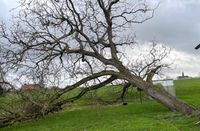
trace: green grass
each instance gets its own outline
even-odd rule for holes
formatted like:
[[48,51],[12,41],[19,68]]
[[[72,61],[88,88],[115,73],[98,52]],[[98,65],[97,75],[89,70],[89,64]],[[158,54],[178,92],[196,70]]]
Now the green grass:
[[[0,129],[0,130],[5,131],[85,131],[83,130],[90,131],[134,131],[132,130],[150,131],[199,131],[200,129],[196,124],[195,126],[196,120],[170,111],[161,105],[153,101],[146,101],[142,104],[139,103],[138,97],[138,93],[134,90],[130,90],[128,95],[128,99],[134,99],[128,106],[122,106],[121,104],[110,106],[104,106],[96,104],[89,99],[91,94],[89,94],[80,100],[74,103],[72,107],[68,107],[64,110],[58,113],[50,115],[44,118],[37,121],[26,122],[18,123],[12,126]],[[196,106],[196,107],[200,107],[200,79],[193,79],[187,80],[175,81],[177,96],[178,97]],[[119,93],[120,89],[119,87],[113,88],[106,87],[106,88],[97,91],[96,94],[106,99],[113,98]],[[67,95],[64,97],[68,97]]]
[[175,81],[176,91],[177,97],[186,101],[186,102],[190,102],[189,103],[194,105],[198,107],[200,107],[200,79],[189,79],[187,80],[179,80]]

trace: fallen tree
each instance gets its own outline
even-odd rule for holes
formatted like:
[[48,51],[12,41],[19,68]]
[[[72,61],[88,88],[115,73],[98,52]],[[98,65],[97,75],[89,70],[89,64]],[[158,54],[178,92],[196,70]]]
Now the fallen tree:
[[[164,66],[155,63],[159,62],[162,59],[158,59],[153,55],[154,60],[146,65],[138,72],[126,66],[122,60],[124,54],[121,49],[132,47],[136,44],[132,30],[135,24],[142,23],[152,18],[156,7],[150,8],[145,2],[140,0],[130,1],[111,0],[107,1],[101,0],[61,0],[57,1],[53,0],[45,0],[41,1],[37,0],[23,0],[21,2],[19,14],[11,24],[10,28],[3,23],[0,25],[1,51],[1,67],[5,70],[14,70],[19,77],[25,76],[30,79],[37,76],[43,75],[47,76],[46,80],[52,80],[56,81],[57,75],[61,74],[60,80],[67,73],[65,80],[69,77],[74,80],[74,84],[67,85],[63,88],[52,95],[46,100],[40,103],[36,100],[32,100],[27,97],[24,98],[39,109],[37,116],[43,116],[55,110],[61,109],[64,104],[77,100],[89,91],[98,89],[116,80],[121,80],[126,81],[129,85],[133,85],[142,90],[158,102],[171,110],[179,112],[188,115],[193,115],[197,113],[197,109],[171,95],[165,91],[154,87],[154,85],[148,80],[151,80],[156,71]],[[28,117],[25,115],[20,116],[15,114],[16,117],[8,117],[2,118],[1,124],[8,125],[16,121],[20,121]],[[83,90],[76,96],[60,100],[63,94],[82,86]],[[141,75],[142,71],[146,73]],[[133,47],[132,51],[136,51]],[[131,63],[133,65],[139,63]]]

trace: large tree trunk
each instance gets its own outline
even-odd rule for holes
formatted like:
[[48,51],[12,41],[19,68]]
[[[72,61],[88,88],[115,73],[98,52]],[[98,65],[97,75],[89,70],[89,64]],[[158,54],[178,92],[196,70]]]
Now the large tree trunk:
[[145,93],[153,98],[153,99],[162,104],[168,108],[173,111],[177,111],[187,115],[192,115],[199,114],[199,110],[198,110],[194,107],[178,99],[167,92],[165,90],[154,87],[153,85],[146,82],[139,78],[132,75],[130,77],[129,75],[128,81],[132,84],[136,85],[138,88],[142,89]]
[[145,81],[141,78],[132,74],[127,68],[122,65],[122,63],[117,63],[117,67],[121,73],[122,74],[124,74],[121,77],[126,80],[133,85],[138,86],[136,87],[142,90],[148,95],[152,97],[153,99],[162,104],[166,107],[173,111],[175,111],[188,115],[200,115],[200,111],[196,108],[178,99],[174,96],[170,94],[163,89],[161,89],[154,87],[154,85]]

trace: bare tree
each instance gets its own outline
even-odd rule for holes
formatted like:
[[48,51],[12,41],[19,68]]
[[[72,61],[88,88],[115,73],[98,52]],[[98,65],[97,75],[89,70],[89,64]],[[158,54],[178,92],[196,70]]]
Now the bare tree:
[[[141,46],[146,46],[147,49],[137,49],[143,53],[141,53],[137,54],[137,57],[135,59],[131,60],[129,60],[127,66],[133,74],[137,76],[150,83],[152,83],[152,80],[155,75],[159,75],[158,76],[162,75],[162,71],[166,68],[167,69],[169,69],[171,64],[173,64],[173,60],[171,60],[168,58],[170,54],[171,49],[168,47],[158,43],[158,42],[154,40],[152,42]],[[128,59],[130,59],[129,57]],[[170,61],[172,62],[169,62]]]
[[[152,84],[143,79],[145,78],[151,80],[153,76],[163,65],[156,64],[157,60],[155,55],[152,62],[148,65],[143,67],[137,72],[134,70],[130,70],[122,61],[122,57],[121,48],[130,46],[135,44],[134,36],[132,36],[133,25],[142,23],[152,18],[156,7],[151,8],[145,1],[141,0],[128,1],[112,0],[61,0],[57,1],[53,0],[45,0],[41,1],[37,0],[22,0],[20,7],[21,9],[18,16],[16,16],[10,27],[6,26],[3,22],[0,26],[1,47],[3,50],[1,53],[2,60],[1,64],[7,66],[5,67],[11,70],[15,70],[17,74],[26,75],[32,72],[44,71],[52,72],[52,67],[56,65],[60,67],[59,71],[63,74],[67,73],[70,78],[74,79],[74,83],[69,85],[66,82],[66,86],[61,90],[56,93],[42,106],[43,114],[47,114],[52,110],[59,107],[68,102],[76,100],[83,96],[86,92],[100,88],[118,79],[127,81],[130,85],[134,85],[159,102],[171,110],[180,112],[189,115],[193,115],[197,110],[197,109],[187,104],[166,92],[166,91],[155,88]],[[84,85],[85,86],[78,96],[58,101],[58,100],[62,95],[74,89]],[[133,65],[137,65],[137,63],[132,63]],[[164,59],[164,57],[159,59]]]

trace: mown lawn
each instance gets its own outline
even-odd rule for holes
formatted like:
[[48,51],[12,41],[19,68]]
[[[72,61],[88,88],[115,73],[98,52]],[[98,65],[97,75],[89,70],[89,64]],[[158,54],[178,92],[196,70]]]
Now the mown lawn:
[[[84,98],[76,102],[71,106],[60,112],[46,117],[37,121],[19,123],[13,126],[5,128],[0,129],[0,130],[5,131],[130,131],[134,130],[149,131],[198,131],[200,130],[200,126],[196,125],[197,120],[181,115],[182,114],[172,112],[167,109],[161,105],[157,103],[152,100],[145,100],[141,105],[138,99],[138,93],[134,91],[129,92],[128,99],[131,103],[127,106],[123,106],[120,104],[109,106],[103,106],[98,104],[94,104],[94,101],[89,100],[89,94]],[[200,108],[200,79],[193,79],[191,80],[187,80],[175,81],[177,96],[182,99]],[[97,92],[98,96],[104,96],[106,100],[110,98],[116,94],[112,94],[113,88],[111,89],[103,89]],[[119,89],[114,89],[114,92],[118,93]],[[135,95],[136,96],[129,96],[129,95]],[[133,101],[130,100],[132,97]]]
[[175,81],[176,91],[176,93],[179,98],[184,100],[194,105],[199,107],[200,109],[200,79],[190,79],[188,80],[179,80]]

